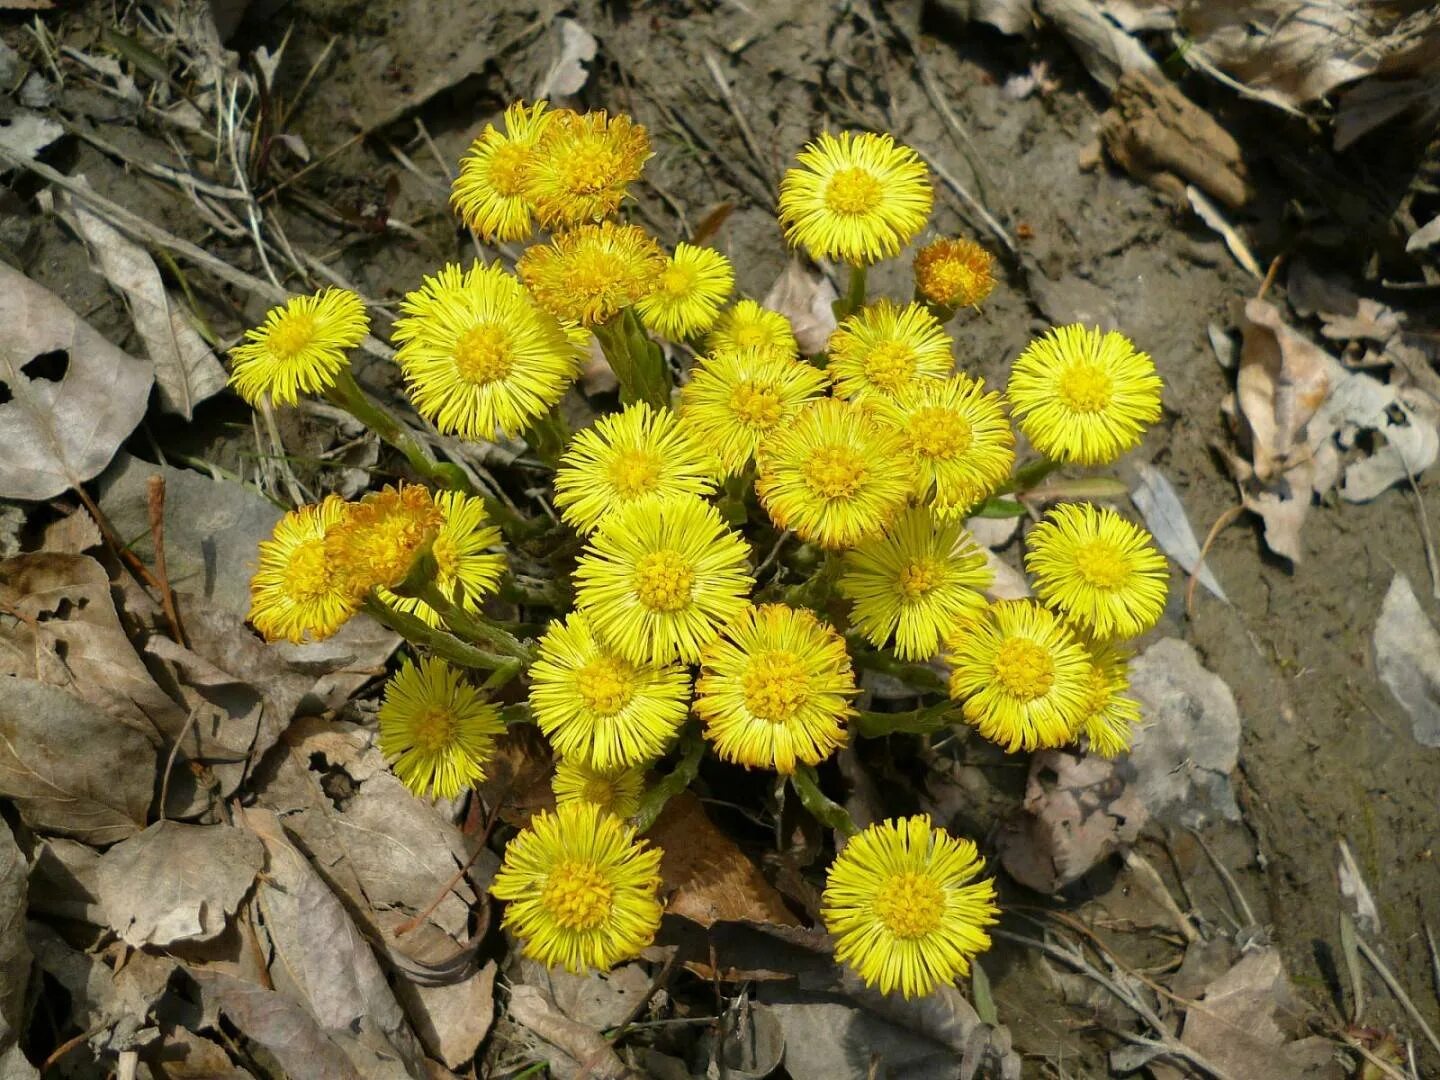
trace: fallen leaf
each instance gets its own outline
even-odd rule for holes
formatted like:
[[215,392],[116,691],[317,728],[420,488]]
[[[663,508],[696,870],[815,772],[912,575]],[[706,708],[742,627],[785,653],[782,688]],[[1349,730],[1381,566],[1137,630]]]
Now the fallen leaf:
[[806,268],[798,257],[793,257],[772,286],[760,306],[781,313],[789,320],[802,354],[811,355],[823,353],[836,326],[832,305],[839,297],[827,278]]
[[988,568],[992,575],[991,585],[985,591],[985,595],[991,600],[1023,599],[1032,595],[1028,582],[1024,575],[988,547],[984,551]]
[[198,971],[191,973],[203,994],[203,1003],[208,1014],[223,1014],[247,1037],[267,1049],[287,1075],[325,1080],[366,1080],[336,1043],[331,1040],[299,1002],[285,995],[218,972]]
[[1325,402],[1332,388],[1332,360],[1325,352],[1284,323],[1278,309],[1260,299],[1246,302],[1240,367],[1237,379],[1237,398],[1251,435],[1252,463],[1258,480],[1271,482],[1308,451],[1305,427]]
[[585,1067],[586,1075],[594,1080],[619,1080],[632,1075],[606,1039],[597,1030],[565,1017],[537,986],[521,984],[512,988],[508,1012],[512,1019],[564,1053],[574,1063]]
[[1330,423],[1341,431],[1343,441],[1353,441],[1355,429],[1375,431],[1384,437],[1384,446],[1345,466],[1339,494],[1349,502],[1368,502],[1390,487],[1431,467],[1440,455],[1440,403],[1415,387],[1388,385],[1360,372],[1336,372],[1336,387],[1324,412]]
[[1033,0],[1037,13],[1056,27],[1067,40],[1093,78],[1108,90],[1114,91],[1123,75],[1132,72],[1142,73],[1158,83],[1165,80],[1159,68],[1140,43],[1104,15],[1091,0]]
[[1440,635],[1421,607],[1406,576],[1396,573],[1385,596],[1374,632],[1374,650],[1379,677],[1411,719],[1413,737],[1424,747],[1440,747]]
[[251,1080],[254,1074],[234,1064],[229,1055],[219,1044],[177,1025],[165,1031],[163,1040],[153,1058],[163,1064],[163,1072],[152,1067],[152,1075],[168,1080]]
[[62,837],[52,837],[37,845],[34,851],[29,886],[31,914],[46,914],[62,919],[104,925],[104,916],[99,903],[98,868],[100,854],[85,844]]
[[227,917],[235,912],[264,863],[264,848],[252,833],[227,825],[189,825],[162,820],[108,850],[99,861],[97,879],[100,903],[109,926],[133,947],[213,938],[225,929]]
[[527,958],[522,961],[518,981],[541,988],[550,1003],[571,1020],[599,1030],[613,1029],[624,1021],[650,992],[651,978],[640,964],[625,964],[606,972],[591,971],[580,974],[550,969]]
[[153,365],[159,403],[163,410],[191,420],[195,405],[219,392],[227,383],[227,373],[186,316],[178,303],[166,290],[158,268],[148,252],[64,191],[55,195],[60,214],[85,241],[98,271],[126,297],[134,326]]
[[153,744],[145,736],[64,691],[26,678],[6,677],[0,697],[0,794],[13,800],[24,822],[37,832],[67,835],[94,845],[112,844],[142,830],[153,793],[157,760]]
[[646,835],[663,853],[660,869],[663,889],[668,895],[666,912],[689,919],[707,928],[720,921],[742,921],[792,926],[799,924],[780,896],[746,855],[709,820],[699,799],[687,791],[671,799]]
[[0,349],[0,383],[7,387],[10,399],[0,405],[0,440],[8,450],[0,459],[0,497],[31,500],[51,498],[99,474],[144,415],[154,374],[151,365],[116,348],[47,289],[0,262],[0,324],[7,328]]
[[1406,252],[1411,253],[1427,249],[1440,241],[1440,215],[1438,215],[1411,234],[1406,243]]
[[1140,482],[1131,493],[1131,498],[1161,549],[1188,573],[1194,575],[1205,588],[1222,601],[1229,601],[1210,568],[1202,562],[1199,544],[1191,527],[1184,507],[1174,487],[1163,473],[1148,463],[1141,463],[1137,466]]
[[1359,929],[1371,937],[1377,937],[1381,931],[1380,915],[1372,894],[1361,873],[1347,842],[1343,838],[1337,842],[1340,857],[1337,870],[1341,895],[1350,902],[1350,910]]
[[[0,149],[7,153],[0,154],[0,163],[4,163],[7,154],[11,160],[21,162],[34,159],[38,154],[65,134],[65,128],[53,119],[29,109],[19,108],[0,121]],[[1,11],[13,0],[0,0]],[[0,173],[8,171],[0,167]]]
[[395,990],[425,1048],[451,1069],[459,1068],[472,1058],[490,1030],[495,1014],[494,987],[497,970],[496,961],[490,960],[481,968],[460,982],[433,986],[397,980]]
[[24,931],[27,908],[27,886],[29,867],[8,825],[0,821],[0,970],[7,974],[0,982],[0,1061],[15,1047],[26,1027],[26,1017],[31,968],[31,955]]
[[1005,34],[1027,34],[1034,28],[1036,17],[1032,0],[940,0],[938,6],[946,12],[959,18],[985,22]]
[[719,1039],[713,1027],[704,1030],[697,1052],[701,1059],[712,1062],[712,1074],[742,1080],[759,1080],[770,1075],[779,1067],[785,1053],[785,1037],[779,1021],[768,1005],[751,1001],[743,994],[727,1011]]
[[598,47],[595,37],[582,25],[573,18],[557,17],[551,23],[559,32],[559,54],[530,99],[537,100],[575,95],[585,86],[589,72],[585,65],[594,60]]

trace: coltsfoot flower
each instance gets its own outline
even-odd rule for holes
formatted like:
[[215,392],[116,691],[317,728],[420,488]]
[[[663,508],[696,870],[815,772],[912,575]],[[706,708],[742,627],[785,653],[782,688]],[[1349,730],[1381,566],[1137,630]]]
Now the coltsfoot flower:
[[303,506],[286,514],[276,525],[271,539],[259,543],[258,568],[251,582],[252,602],[248,619],[268,641],[285,640],[297,643],[327,638],[336,632],[357,610],[357,598],[325,554],[326,535],[346,516],[347,504],[336,495],[327,496],[320,504]]
[[1075,324],[1056,328],[1030,343],[1013,364],[1006,394],[1022,431],[1039,452],[1056,461],[1084,465],[1106,465],[1139,444],[1146,426],[1160,419],[1162,383],[1148,354],[1136,350],[1132,342],[1118,331],[1104,332]]
[[753,300],[743,299],[721,314],[705,342],[707,355],[718,357],[739,353],[773,354],[788,359],[799,357],[799,347],[790,322],[783,314],[763,307]]
[[690,677],[681,665],[634,664],[602,643],[584,613],[573,612],[563,620],[553,620],[538,644],[538,658],[531,668],[529,702],[537,724],[564,760],[587,764],[599,770],[612,770],[649,761],[663,755],[689,713]]
[[356,503],[347,504],[343,518],[328,530],[325,539],[324,556],[358,599],[374,588],[392,589],[404,580],[418,556],[433,542],[444,522],[443,514],[424,485],[402,483],[368,495]]
[[489,124],[461,158],[458,176],[452,186],[450,204],[468,226],[486,241],[514,242],[527,239],[533,231],[531,207],[524,193],[526,179],[535,157],[538,141],[556,114],[547,112],[547,101],[538,101],[529,106],[520,101],[512,104],[504,111],[504,133]]
[[713,458],[693,439],[672,409],[657,410],[640,401],[576,434],[562,457],[554,480],[555,504],[563,519],[584,535],[593,531],[608,514],[649,496],[704,495],[715,489]]
[[518,274],[538,303],[557,317],[591,327],[606,322],[654,291],[665,268],[665,258],[658,244],[639,227],[606,221],[598,225],[584,225],[555,236],[549,244],[533,246],[525,251],[516,267]]
[[748,595],[753,585],[746,543],[724,523],[717,508],[695,496],[672,496],[635,502],[607,516],[587,546],[575,569],[576,604],[605,642],[620,655],[634,663],[698,662],[702,650],[749,605]]
[[1060,747],[1074,741],[1085,718],[1090,695],[1089,659],[1084,647],[1052,612],[1032,600],[997,601],[981,616],[963,622],[950,636],[947,659],[951,666],[950,697],[963,703],[964,719],[984,737],[1010,751]]
[[558,807],[577,802],[596,806],[602,811],[622,820],[632,818],[639,809],[644,781],[644,767],[632,767],[609,770],[600,770],[576,759],[563,759],[557,764],[551,787]]
[[824,132],[797,156],[798,165],[787,171],[780,184],[779,219],[789,242],[805,247],[814,259],[836,259],[852,265],[867,265],[897,254],[924,226],[933,206],[933,190],[926,167],[913,150],[896,143],[889,134],[843,132],[838,138]]
[[986,393],[983,383],[962,374],[946,379],[921,379],[902,389],[894,399],[879,398],[871,403],[873,416],[899,431],[915,470],[915,495],[930,501],[936,514],[943,518],[962,517],[1009,479],[1014,463],[1014,438],[998,393]]
[[475,264],[463,272],[457,264],[447,265],[404,298],[392,335],[398,346],[396,357],[416,410],[444,433],[484,440],[518,435],[560,400],[577,375],[588,348],[588,335],[576,327],[567,327],[538,306],[524,287],[498,264]]
[[759,445],[756,492],[760,502],[776,525],[826,549],[845,548],[881,532],[905,505],[913,485],[913,472],[899,433],[872,420],[860,406],[834,399],[820,399],[804,407],[790,423],[776,430]]
[[1089,680],[1089,694],[1080,731],[1085,736],[1090,751],[1109,758],[1129,751],[1142,718],[1139,703],[1129,696],[1128,655],[1112,645],[1090,645],[1089,650],[1090,661]]
[[640,176],[645,162],[652,154],[646,129],[624,114],[609,116],[603,109],[579,115],[566,109],[554,113],[540,135],[538,145],[523,178],[524,192],[542,226],[555,229],[594,223],[615,213],[627,193],[628,185]]
[[525,954],[547,966],[559,966],[576,973],[589,969],[606,970],[637,955],[652,941],[661,919],[662,906],[658,898],[660,851],[636,839],[635,830],[591,804],[578,801],[538,815],[507,844],[503,862],[490,888],[492,895],[508,902],[502,923],[522,939]]
[[793,773],[798,764],[815,765],[846,743],[845,719],[854,714],[849,702],[858,690],[843,638],[809,611],[776,604],[747,609],[727,627],[722,638],[703,649],[694,707],[719,758],[750,767],[770,768],[784,774]]
[[485,764],[494,756],[495,738],[506,730],[497,706],[487,702],[479,690],[468,683],[460,671],[434,657],[426,657],[416,664],[407,659],[386,686],[378,716],[379,748],[400,780],[418,797],[435,796],[449,800],[485,778]]
[[945,637],[966,619],[981,614],[987,605],[983,592],[994,580],[985,555],[959,521],[941,521],[925,508],[910,508],[883,535],[864,541],[844,556],[844,569],[838,583],[841,594],[853,601],[852,618],[854,625],[875,647],[884,647],[893,637],[895,656],[906,661],[928,660],[937,654]]
[[[436,491],[432,498],[443,519],[434,538],[432,553],[437,567],[436,584],[443,595],[454,598],[464,610],[478,611],[484,597],[495,592],[506,565],[504,554],[489,550],[500,544],[500,530],[488,521],[483,499],[454,491]],[[416,615],[430,626],[440,626],[442,621],[438,613],[417,598],[399,596],[381,587],[379,597],[396,610]]]
[[940,308],[978,307],[991,293],[996,283],[994,275],[995,257],[987,249],[968,239],[939,238],[917,251],[913,266],[917,292],[932,304]]
[[954,371],[951,340],[940,323],[923,305],[912,303],[901,306],[883,298],[845,319],[832,334],[827,347],[829,356],[828,371],[834,380],[837,394],[851,400],[868,402],[875,397],[891,397],[922,380],[943,379]]
[[836,942],[835,958],[853,969],[866,984],[886,994],[898,989],[907,998],[924,995],[969,973],[972,959],[992,944],[986,928],[999,921],[993,879],[977,880],[985,865],[972,841],[952,837],[923,815],[874,824],[850,840],[832,863],[821,902],[821,915]]
[[363,302],[354,292],[328,287],[313,295],[295,297],[269,311],[263,324],[246,331],[244,343],[231,350],[232,370],[230,384],[250,405],[257,405],[265,394],[277,405],[297,405],[300,394],[321,394],[335,383],[336,375],[350,364],[346,353],[357,346],[368,333],[369,323]]
[[821,396],[829,382],[824,371],[781,354],[751,347],[699,358],[692,370],[690,380],[681,390],[680,414],[685,429],[718,460],[721,476],[738,475],[751,462],[762,439],[789,423],[805,405]]
[[645,328],[665,338],[681,342],[709,330],[717,320],[721,306],[734,289],[734,272],[730,261],[718,251],[681,242],[677,244],[658,280],[655,290],[637,303],[636,310]]
[[1152,628],[1163,612],[1167,593],[1168,569],[1164,556],[1153,546],[1151,535],[1111,510],[1098,508],[1089,503],[1064,503],[1054,507],[1027,537],[1026,567],[1032,576],[1037,597],[1061,611],[1071,623],[1101,641],[1134,637]]

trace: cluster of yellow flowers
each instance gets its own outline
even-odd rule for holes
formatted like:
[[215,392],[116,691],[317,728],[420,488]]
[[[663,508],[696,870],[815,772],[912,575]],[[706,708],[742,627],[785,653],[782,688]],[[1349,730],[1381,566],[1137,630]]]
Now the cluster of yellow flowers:
[[[234,387],[251,402],[293,403],[301,393],[325,393],[392,442],[438,491],[405,483],[347,504],[335,496],[287,515],[261,549],[251,621],[268,638],[325,638],[362,607],[428,650],[390,679],[379,716],[380,748],[415,793],[453,797],[482,778],[505,719],[462,669],[490,670],[486,691],[524,675],[532,719],[557,753],[556,811],[541,813],[509,843],[493,890],[530,955],[568,968],[607,967],[640,952],[660,923],[659,852],[636,837],[654,816],[648,770],[686,739],[690,718],[719,759],[788,776],[805,805],[852,836],[830,868],[821,908],[842,960],[879,989],[920,995],[967,972],[999,913],[977,849],[919,816],[857,831],[816,786],[813,769],[856,733],[859,662],[895,671],[945,655],[954,710],[981,735],[1012,751],[1084,743],[1107,756],[1127,749],[1139,709],[1128,696],[1122,641],[1152,627],[1166,602],[1166,564],[1142,529],[1088,502],[1055,505],[1026,538],[1035,598],[987,602],[993,573],[964,523],[977,509],[1018,506],[1027,469],[1017,471],[1011,418],[1041,457],[1040,467],[1107,464],[1135,445],[1161,410],[1155,365],[1119,333],[1062,326],[1031,343],[1015,361],[1003,395],[955,368],[946,321],[994,288],[994,259],[973,241],[938,238],[914,256],[915,298],[865,302],[866,268],[911,244],[930,218],[934,191],[918,155],[883,134],[820,135],[782,180],[778,219],[789,241],[851,270],[825,354],[803,358],[786,317],[743,299],[727,307],[736,277],[724,254],[682,242],[667,256],[652,237],[615,217],[651,151],[647,131],[625,116],[552,110],[542,102],[509,108],[502,129],[488,125],[463,159],[451,203],[484,241],[530,241],[538,225],[551,234],[522,253],[513,275],[500,265],[446,266],[404,298],[392,337],[414,409],[442,432],[470,439],[523,436],[553,470],[554,509],[583,542],[573,573],[573,609],[552,619],[536,643],[520,642],[483,610],[506,570],[493,511],[453,467],[432,460],[354,384],[346,356],[369,332],[361,300],[335,289],[279,307],[234,350]],[[557,412],[595,335],[620,382],[622,408],[571,437]],[[748,535],[809,557],[809,580],[760,588]],[[689,343],[697,355],[678,394],[656,338]]]

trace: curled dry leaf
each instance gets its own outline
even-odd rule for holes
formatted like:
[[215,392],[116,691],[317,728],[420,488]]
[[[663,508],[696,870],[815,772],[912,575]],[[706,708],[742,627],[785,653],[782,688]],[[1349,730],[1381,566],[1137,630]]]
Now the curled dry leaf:
[[78,316],[57,295],[0,262],[0,325],[6,328],[0,343],[0,380],[11,396],[0,407],[0,441],[7,449],[0,461],[0,497],[31,500],[48,499],[100,473],[144,415],[153,378],[153,366],[116,348]]
[[1413,736],[1424,747],[1440,747],[1440,635],[1421,607],[1406,576],[1396,573],[1386,594],[1374,632],[1375,659],[1379,677],[1411,719]]
[[135,947],[168,945],[174,942],[211,939],[225,930],[227,917],[235,912],[264,862],[264,848],[252,833],[227,825],[188,825],[162,820],[107,851],[99,861],[97,879],[100,903],[108,923],[125,942]]
[[806,268],[798,257],[793,257],[779,276],[762,302],[762,306],[785,316],[790,322],[801,352],[808,355],[823,353],[836,326],[832,305],[838,297],[834,288],[824,276]]
[[1194,575],[1204,587],[1220,600],[1229,602],[1212,570],[1202,562],[1200,548],[1178,493],[1163,472],[1148,463],[1140,463],[1137,467],[1140,482],[1131,493],[1131,498],[1161,549],[1188,573]]

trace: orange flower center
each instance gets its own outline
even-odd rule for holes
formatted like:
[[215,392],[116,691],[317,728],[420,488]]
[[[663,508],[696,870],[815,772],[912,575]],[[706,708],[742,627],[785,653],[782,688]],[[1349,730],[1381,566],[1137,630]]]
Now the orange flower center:
[[460,377],[474,384],[483,385],[504,379],[512,370],[514,359],[509,333],[502,327],[492,324],[480,324],[471,327],[460,334],[455,346],[454,361]]
[[667,613],[681,610],[690,603],[695,574],[688,562],[676,551],[664,549],[644,554],[638,561],[634,574],[633,585],[637,600],[650,611]]
[[1076,569],[1086,583],[1098,589],[1107,590],[1117,588],[1126,582],[1130,575],[1125,559],[1115,546],[1096,538],[1077,547],[1074,558]]
[[950,460],[963,454],[970,449],[973,441],[973,431],[967,420],[953,410],[935,406],[929,406],[917,410],[908,418],[906,433],[912,450],[921,456],[939,460]]
[[559,156],[559,185],[566,192],[576,196],[592,195],[610,189],[616,182],[621,169],[621,161],[608,143],[597,141],[587,141],[567,146]]
[[884,341],[873,347],[865,358],[863,365],[866,377],[874,385],[893,394],[913,377],[915,366],[914,350],[907,343],[896,341]]
[[314,316],[305,312],[286,313],[282,314],[268,334],[266,340],[270,352],[278,361],[290,361],[313,344],[317,326]]
[[620,712],[631,701],[633,694],[633,672],[630,666],[617,658],[601,657],[580,668],[576,673],[576,689],[588,709],[599,716],[608,717]]
[[530,148],[507,142],[497,147],[490,159],[488,171],[488,178],[496,193],[505,198],[515,198],[521,195],[526,173],[532,156]]
[[875,915],[886,928],[897,937],[905,939],[920,938],[937,931],[941,926],[945,909],[945,895],[939,884],[930,875],[909,871],[888,877],[878,891],[873,902]]
[[620,451],[609,465],[608,473],[611,484],[623,497],[632,498],[653,490],[660,473],[660,463],[652,453],[639,449]]
[[993,666],[993,675],[1011,697],[1027,702],[1048,694],[1055,678],[1054,666],[1048,651],[1029,639],[1016,637],[1004,640],[997,651]]
[[762,430],[773,428],[782,419],[783,405],[779,396],[771,387],[743,381],[732,392],[729,403],[731,411],[739,421],[749,427]]
[[883,189],[879,180],[866,170],[854,166],[835,172],[827,184],[824,196],[826,207],[836,214],[851,215],[862,215],[873,211],[882,201]]
[[798,656],[785,650],[773,650],[756,656],[751,661],[742,678],[743,693],[747,708],[754,717],[774,723],[784,723],[794,716],[807,699],[809,682],[805,668]]
[[832,444],[820,447],[812,451],[803,463],[801,470],[804,481],[813,493],[827,499],[837,499],[853,497],[865,480],[868,470],[861,453],[845,445]]
[[923,558],[912,561],[901,569],[898,581],[904,600],[908,602],[918,601],[944,581],[944,571],[938,560],[931,558]]
[[1098,364],[1082,362],[1071,365],[1059,375],[1057,382],[1057,392],[1061,400],[1071,411],[1079,413],[1096,413],[1104,411],[1109,405],[1113,397],[1113,384],[1109,373]]
[[595,930],[607,921],[612,910],[613,896],[612,886],[600,869],[589,863],[577,860],[569,860],[555,867],[547,876],[541,894],[541,903],[561,927],[572,930]]

